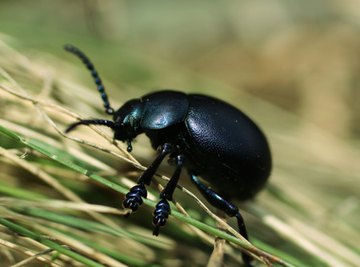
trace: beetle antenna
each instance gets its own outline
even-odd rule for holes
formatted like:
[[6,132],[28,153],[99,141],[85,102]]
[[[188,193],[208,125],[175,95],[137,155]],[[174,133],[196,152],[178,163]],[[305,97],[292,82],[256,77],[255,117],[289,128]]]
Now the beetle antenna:
[[98,119],[95,119],[91,120],[81,120],[70,125],[65,131],[65,133],[68,133],[73,130],[80,125],[99,125],[106,126],[112,129],[114,129],[115,125],[113,121],[107,120]]
[[67,43],[64,47],[65,50],[79,57],[88,69],[90,72],[97,86],[97,90],[98,90],[100,94],[104,104],[105,112],[110,115],[114,115],[114,110],[110,105],[105,89],[104,85],[103,85],[99,75],[93,64],[90,60],[81,50],[74,46]]

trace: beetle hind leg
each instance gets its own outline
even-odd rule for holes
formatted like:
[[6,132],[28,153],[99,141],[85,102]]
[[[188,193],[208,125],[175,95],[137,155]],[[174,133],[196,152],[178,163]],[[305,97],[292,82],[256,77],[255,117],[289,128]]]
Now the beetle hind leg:
[[[238,225],[239,232],[244,238],[248,240],[248,236],[245,224],[243,218],[238,209],[235,205],[228,201],[213,190],[209,187],[205,186],[194,174],[190,173],[191,180],[196,186],[200,192],[210,204],[216,208],[225,212],[228,216],[232,217],[236,217]],[[251,263],[252,257],[247,254],[243,252],[242,256],[245,266],[249,267],[253,266]]]

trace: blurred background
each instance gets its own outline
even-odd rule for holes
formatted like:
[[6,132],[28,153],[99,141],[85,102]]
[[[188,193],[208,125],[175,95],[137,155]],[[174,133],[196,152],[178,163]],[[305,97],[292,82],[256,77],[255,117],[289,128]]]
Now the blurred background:
[[[31,95],[56,102],[85,117],[102,117],[101,101],[85,68],[62,48],[64,44],[71,43],[81,48],[92,60],[105,82],[112,103],[115,108],[128,99],[135,98],[154,90],[169,88],[212,95],[225,100],[241,109],[257,122],[267,135],[274,154],[274,169],[269,185],[254,202],[243,206],[250,234],[263,249],[275,249],[275,254],[282,253],[293,263],[300,266],[360,266],[360,208],[359,204],[360,184],[360,0],[298,1],[271,0],[189,1],[115,1],[111,0],[95,1],[1,1],[0,5],[0,66]],[[155,250],[152,261],[164,266],[185,266],[190,262],[197,266],[205,266],[211,251],[211,245],[195,257],[187,253],[195,248],[183,241],[167,255]],[[0,119],[26,125],[36,112],[22,109],[7,93],[0,90]],[[134,146],[134,155],[146,167],[154,155],[145,139],[140,138],[139,147]],[[69,85],[60,84],[67,81],[81,84],[89,90],[89,95],[83,96]],[[114,168],[129,171],[124,161]],[[3,182],[23,179],[15,174],[15,178],[4,177]],[[9,168],[9,177],[13,172],[5,159],[0,166]],[[169,235],[172,241],[179,243],[178,237]],[[45,122],[38,118],[38,130]],[[62,119],[63,126],[70,123],[70,119]],[[189,262],[183,260],[181,255],[189,255]],[[228,264],[236,266],[233,257]],[[108,159],[110,166],[118,164]],[[143,218],[152,218],[150,213]]]

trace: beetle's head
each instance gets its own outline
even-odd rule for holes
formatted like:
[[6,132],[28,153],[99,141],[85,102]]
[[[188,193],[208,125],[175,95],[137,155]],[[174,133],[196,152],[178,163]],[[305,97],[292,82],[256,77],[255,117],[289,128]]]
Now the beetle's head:
[[143,105],[139,99],[134,99],[127,102],[115,112],[113,116],[114,124],[114,138],[121,141],[130,143],[135,137],[143,132],[143,130],[140,125],[140,122],[142,117]]
[[114,139],[121,140],[119,141],[127,142],[128,147],[126,148],[130,152],[132,149],[131,142],[135,137],[143,132],[143,130],[140,126],[140,122],[142,117],[142,104],[140,100],[135,99],[127,102],[115,112],[111,108],[113,115],[113,121],[109,120],[99,119],[81,120],[70,125],[65,131],[65,133],[72,131],[80,125],[101,125],[106,126],[110,128],[114,131]]

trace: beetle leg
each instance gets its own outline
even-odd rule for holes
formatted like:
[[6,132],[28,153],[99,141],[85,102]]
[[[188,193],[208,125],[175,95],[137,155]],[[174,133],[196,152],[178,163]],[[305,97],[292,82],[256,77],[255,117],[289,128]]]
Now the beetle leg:
[[168,200],[171,201],[177,184],[179,180],[182,168],[184,164],[185,158],[183,155],[176,155],[176,168],[170,180],[163,191],[159,194],[161,199],[157,204],[154,211],[153,223],[155,227],[153,231],[153,235],[157,236],[159,233],[160,227],[164,226],[169,215],[171,211],[170,206]]
[[185,158],[183,155],[177,155],[176,158],[176,168],[170,180],[163,191],[161,192],[160,197],[161,198],[166,198],[166,199],[171,201],[173,196],[173,194],[178,183],[182,168],[184,166]]
[[160,154],[156,158],[148,168],[143,173],[138,180],[137,185],[133,186],[126,195],[123,204],[123,208],[129,208],[135,212],[142,203],[142,198],[146,198],[147,194],[147,189],[146,191],[145,185],[149,185],[153,176],[161,163],[165,156],[172,152],[172,146],[166,142],[161,148]]
[[[240,213],[238,207],[233,204],[222,197],[217,193],[209,187],[205,186],[194,174],[190,173],[191,180],[196,186],[200,192],[210,204],[216,208],[221,210],[225,212],[228,216],[237,218],[239,232],[244,238],[248,240],[248,236],[245,224],[242,216]],[[251,256],[243,252],[242,255],[243,260],[246,266],[251,267]]]
[[151,181],[152,178],[159,167],[159,166],[165,157],[167,155],[171,153],[173,149],[173,147],[171,144],[167,143],[165,143],[161,148],[159,155],[157,157],[152,163],[140,177],[138,180],[138,184],[143,183],[147,185],[149,185]]

